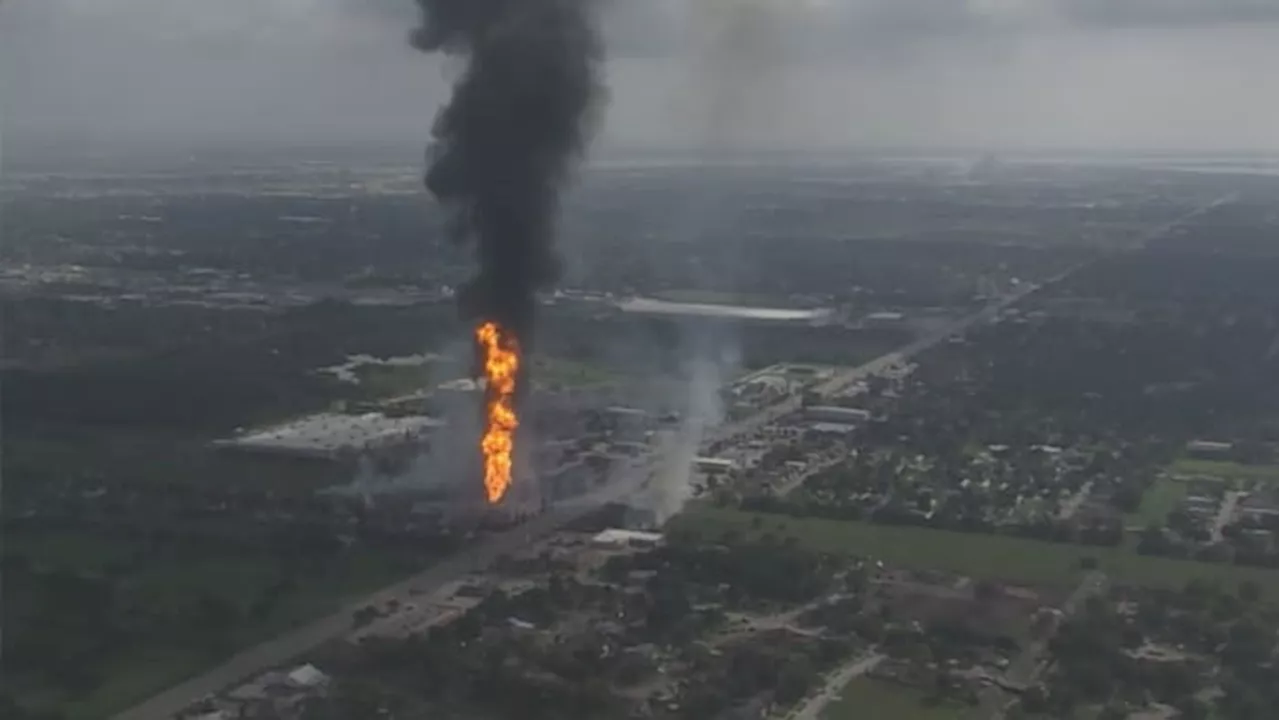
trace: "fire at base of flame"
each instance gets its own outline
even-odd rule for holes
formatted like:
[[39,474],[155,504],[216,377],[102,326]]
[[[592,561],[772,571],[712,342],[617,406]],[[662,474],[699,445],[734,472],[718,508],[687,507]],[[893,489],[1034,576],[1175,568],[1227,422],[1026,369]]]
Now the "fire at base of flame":
[[492,504],[498,503],[510,488],[512,480],[514,434],[519,424],[515,406],[516,379],[520,364],[520,349],[515,337],[496,323],[489,321],[476,326],[475,336],[483,356],[483,368],[486,384],[485,429],[480,442],[484,463],[484,483],[487,499]]

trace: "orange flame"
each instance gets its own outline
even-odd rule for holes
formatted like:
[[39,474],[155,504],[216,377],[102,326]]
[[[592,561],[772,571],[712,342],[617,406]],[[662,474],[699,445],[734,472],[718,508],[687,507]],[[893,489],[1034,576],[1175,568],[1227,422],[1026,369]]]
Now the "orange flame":
[[484,456],[484,483],[488,501],[492,504],[499,502],[511,485],[513,460],[514,433],[519,424],[515,408],[516,378],[520,363],[519,346],[516,339],[494,322],[486,322],[476,327],[475,336],[483,351],[483,362],[486,381],[486,426],[480,445]]

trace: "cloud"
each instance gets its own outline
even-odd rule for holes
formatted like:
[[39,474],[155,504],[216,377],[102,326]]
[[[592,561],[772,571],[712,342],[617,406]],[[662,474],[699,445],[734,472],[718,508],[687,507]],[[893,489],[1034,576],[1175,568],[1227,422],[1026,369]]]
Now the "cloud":
[[[1275,26],[1280,15],[1274,0],[581,0],[597,3],[611,56],[623,58],[664,56],[685,50],[691,37],[690,26],[700,17],[740,15],[744,10],[767,15],[776,35],[795,39],[799,55],[858,55],[890,48],[966,37],[989,39],[1021,33],[1077,29],[1200,28],[1247,24]],[[417,11],[412,0],[42,0],[14,3],[0,11],[18,17],[6,20],[9,24],[40,23],[47,27],[93,23],[99,34],[171,40],[249,45],[328,42],[337,50],[354,45],[397,42],[415,22]]]
[[803,57],[856,57],[872,55],[901,55],[903,50],[924,44],[962,40],[1005,41],[1021,34],[1083,30],[1130,29],[1206,28],[1246,24],[1275,26],[1278,16],[1277,3],[1267,0],[638,0],[600,0],[611,54],[617,57],[655,57],[678,51],[687,40],[689,21],[699,15],[740,13],[746,8],[769,15],[776,35],[795,39],[795,53]]
[[[598,3],[610,57],[611,105],[604,141],[657,145],[683,142],[700,124],[680,83],[711,66],[708,83],[737,82],[743,112],[770,116],[754,139],[764,144],[806,141],[835,145],[878,143],[1170,144],[1275,147],[1277,4],[1272,0],[583,0]],[[154,137],[393,139],[410,147],[421,143],[450,84],[449,65],[411,50],[405,38],[417,19],[414,0],[0,0],[0,79],[7,131],[107,139],[130,134],[148,141]],[[707,61],[709,38],[725,31],[744,39],[733,52]]]
[[1206,28],[1246,24],[1275,26],[1280,15],[1277,4],[1272,0],[1058,0],[1064,16],[1081,25],[1087,26],[1117,28]]

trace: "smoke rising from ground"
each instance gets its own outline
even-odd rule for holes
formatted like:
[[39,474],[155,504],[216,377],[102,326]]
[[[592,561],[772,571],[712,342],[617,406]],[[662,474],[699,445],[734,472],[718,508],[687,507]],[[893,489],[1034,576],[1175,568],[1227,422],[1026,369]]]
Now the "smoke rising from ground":
[[678,513],[692,495],[691,471],[708,429],[718,426],[725,419],[720,393],[725,378],[731,375],[737,365],[736,344],[729,338],[703,328],[689,327],[681,331],[686,353],[682,363],[682,381],[679,395],[668,399],[681,413],[681,422],[676,430],[663,438],[657,450],[661,460],[648,494],[641,501],[641,506],[650,511],[659,524]]
[[[780,58],[783,39],[778,27],[788,8],[788,0],[709,0],[689,4],[687,23],[693,34],[685,57],[690,69],[679,102],[691,105],[698,120],[693,132],[698,149],[728,152],[750,150],[752,135],[780,121],[779,112],[794,112],[795,108],[775,108],[759,101],[779,97],[773,70]],[[682,408],[680,427],[658,447],[662,458],[658,474],[639,504],[653,513],[659,524],[678,512],[692,494],[692,466],[708,430],[723,422],[720,389],[738,367],[739,340],[733,332],[696,321],[680,326],[683,382],[678,395],[668,399],[668,405]],[[735,227],[731,221],[736,209],[712,190],[686,199],[685,207],[672,210],[673,226],[668,229],[669,240],[700,242],[704,233],[716,227]],[[735,270],[730,264],[701,270],[706,278],[722,281]]]
[[441,52],[465,58],[466,64],[449,101],[436,118],[428,151],[427,189],[453,210],[459,240],[474,242],[479,268],[474,280],[459,293],[459,309],[467,319],[488,318],[515,332],[523,348],[531,347],[536,292],[554,282],[557,272],[553,245],[560,190],[574,161],[581,155],[602,94],[600,79],[601,45],[588,0],[417,0],[423,21],[411,36],[412,45],[425,52]]
[[709,0],[689,4],[687,21],[690,31],[690,45],[685,52],[690,67],[682,101],[695,109],[694,142],[705,150],[745,151],[754,149],[761,135],[784,124],[786,113],[804,112],[785,103],[785,82],[776,70],[785,62],[786,36],[781,26],[792,0]]
[[[444,488],[458,483],[460,478],[468,478],[475,474],[475,456],[468,453],[457,453],[454,448],[472,446],[483,427],[478,404],[471,398],[462,395],[454,397],[447,395],[435,399],[434,415],[445,423],[432,432],[429,446],[409,460],[407,467],[398,467],[391,473],[380,472],[373,462],[365,460],[360,463],[356,476],[349,486],[332,490],[339,493],[369,496]],[[471,363],[471,342],[458,341],[442,349],[436,362],[430,365],[427,386],[467,376]]]

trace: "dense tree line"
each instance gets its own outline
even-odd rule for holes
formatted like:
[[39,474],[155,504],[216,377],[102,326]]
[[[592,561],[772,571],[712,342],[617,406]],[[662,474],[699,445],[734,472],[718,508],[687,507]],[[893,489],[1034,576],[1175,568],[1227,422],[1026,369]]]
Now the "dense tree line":
[[[1025,695],[1021,704],[1027,711],[1065,713],[1081,703],[1099,704],[1109,708],[1141,707],[1153,701],[1173,706],[1186,718],[1219,717],[1242,720],[1274,716],[1277,696],[1275,657],[1276,617],[1274,601],[1263,601],[1260,587],[1247,582],[1236,589],[1218,588],[1201,581],[1191,581],[1183,590],[1147,589],[1111,600],[1095,597],[1055,635],[1049,646],[1055,661],[1048,686]],[[1139,651],[1154,644],[1173,649],[1184,658],[1157,661],[1145,660]],[[1214,699],[1200,692],[1216,686],[1223,692]],[[1120,613],[1118,600],[1133,610]]]

